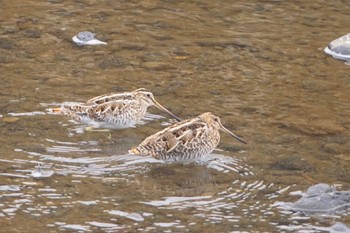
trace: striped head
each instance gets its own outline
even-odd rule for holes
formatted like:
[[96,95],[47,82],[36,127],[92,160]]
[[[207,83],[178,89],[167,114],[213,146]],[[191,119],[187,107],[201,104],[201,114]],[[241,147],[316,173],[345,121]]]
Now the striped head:
[[246,142],[235,134],[226,128],[221,124],[221,119],[210,112],[206,112],[202,114],[197,117],[199,118],[205,122],[209,127],[211,127],[216,130],[221,130],[227,133],[239,141],[246,144]]
[[141,88],[136,90],[132,92],[141,99],[142,104],[146,106],[146,107],[153,106],[154,106],[163,111],[167,113],[172,117],[176,119],[177,121],[181,121],[180,119],[164,107],[156,101],[152,93],[148,91],[144,88]]

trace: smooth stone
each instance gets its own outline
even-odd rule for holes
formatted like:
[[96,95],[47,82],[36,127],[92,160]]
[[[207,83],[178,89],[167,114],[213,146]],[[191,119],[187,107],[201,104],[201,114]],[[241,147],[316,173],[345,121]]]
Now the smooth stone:
[[326,152],[332,154],[340,154],[345,152],[346,150],[346,148],[341,145],[334,143],[328,143],[324,144],[321,148]]
[[342,36],[330,42],[328,46],[324,48],[324,52],[327,54],[331,55],[333,58],[348,61],[350,61],[350,33],[347,34]]
[[77,35],[72,38],[73,42],[80,46],[87,45],[106,45],[107,43],[103,41],[99,40],[95,38],[95,34],[89,31],[84,31],[77,34]]
[[141,66],[144,68],[155,70],[163,70],[174,69],[174,67],[166,63],[162,62],[143,62]]
[[16,122],[21,118],[15,117],[5,117],[4,116],[3,121],[7,123],[12,123]]
[[99,63],[98,67],[102,69],[115,68],[122,68],[126,67],[128,63],[123,58],[119,57],[116,57],[114,56],[110,58],[106,58],[100,63]]
[[281,170],[285,170],[304,171],[309,171],[314,169],[314,167],[305,159],[301,156],[297,155],[280,155],[279,158],[277,158],[276,162],[271,165],[272,168]]
[[333,214],[339,211],[344,210],[350,207],[350,191],[337,191],[334,186],[330,186],[327,184],[322,183],[311,186],[307,190],[299,200],[292,204],[291,209],[295,211],[299,211],[308,214],[324,213],[329,214]]
[[9,41],[11,40],[5,39],[0,39],[0,48],[8,50],[12,50],[14,46],[13,42]]
[[287,118],[280,122],[280,124],[285,127],[294,130],[296,130],[305,134],[312,135],[322,135],[335,134],[343,132],[347,129],[346,128],[338,124],[335,120],[329,119],[308,120],[302,119],[291,118]]
[[42,33],[41,31],[33,29],[29,29],[25,31],[25,36],[29,38],[40,38]]

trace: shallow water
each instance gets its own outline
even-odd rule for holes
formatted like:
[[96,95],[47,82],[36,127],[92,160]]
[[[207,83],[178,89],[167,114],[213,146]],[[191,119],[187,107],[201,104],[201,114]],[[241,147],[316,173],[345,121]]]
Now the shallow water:
[[[350,213],[328,216],[306,216],[281,210],[274,203],[295,201],[299,198],[289,194],[295,191],[305,191],[309,186],[320,182],[339,185],[339,190],[350,190],[350,133],[350,91],[349,66],[324,54],[323,49],[330,41],[347,33],[350,5],[348,1],[236,1],[232,4],[228,1],[73,1],[52,0],[42,1],[2,1],[0,8],[0,65],[2,81],[0,88],[0,129],[1,133],[0,186],[0,232],[145,232],[318,232],[340,221],[350,226]],[[163,114],[152,108],[150,112],[155,114],[137,128],[107,132],[85,132],[84,127],[62,116],[48,113],[47,109],[69,101],[82,101],[101,94],[116,91],[128,91],[141,87],[151,90],[158,101],[180,117],[192,117],[209,110],[220,116],[224,125],[248,141],[248,145],[242,145],[223,133],[218,150],[205,163],[186,165],[165,164],[153,159],[127,155],[128,149],[172,122],[167,118],[154,117]],[[97,37],[109,45],[78,47],[70,39],[84,29],[95,32]]]

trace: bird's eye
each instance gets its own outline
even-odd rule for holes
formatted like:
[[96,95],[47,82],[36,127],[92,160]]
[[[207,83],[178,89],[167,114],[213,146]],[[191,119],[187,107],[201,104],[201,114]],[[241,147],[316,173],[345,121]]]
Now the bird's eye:
[[218,118],[214,118],[214,121],[219,122],[219,119]]
[[148,94],[145,96],[150,97],[151,97],[151,94]]

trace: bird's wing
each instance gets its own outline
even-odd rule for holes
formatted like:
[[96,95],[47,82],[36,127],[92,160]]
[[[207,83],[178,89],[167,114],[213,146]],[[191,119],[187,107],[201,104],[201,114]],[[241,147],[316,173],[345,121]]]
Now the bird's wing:
[[153,147],[162,148],[168,152],[168,153],[173,150],[180,145],[186,146],[189,143],[194,139],[200,137],[208,128],[207,124],[206,124],[199,119],[195,118],[194,119],[183,121],[175,124],[147,138],[138,146],[141,147]]
[[135,98],[131,95],[132,94],[127,92],[125,93],[114,93],[106,94],[95,97],[88,100],[87,101],[86,103],[91,104],[101,104],[113,101],[125,101],[134,99]]
[[134,102],[118,101],[112,101],[101,104],[90,105],[86,112],[90,118],[95,120],[96,121],[106,121],[109,119],[111,119],[122,115],[125,110],[131,106]]

